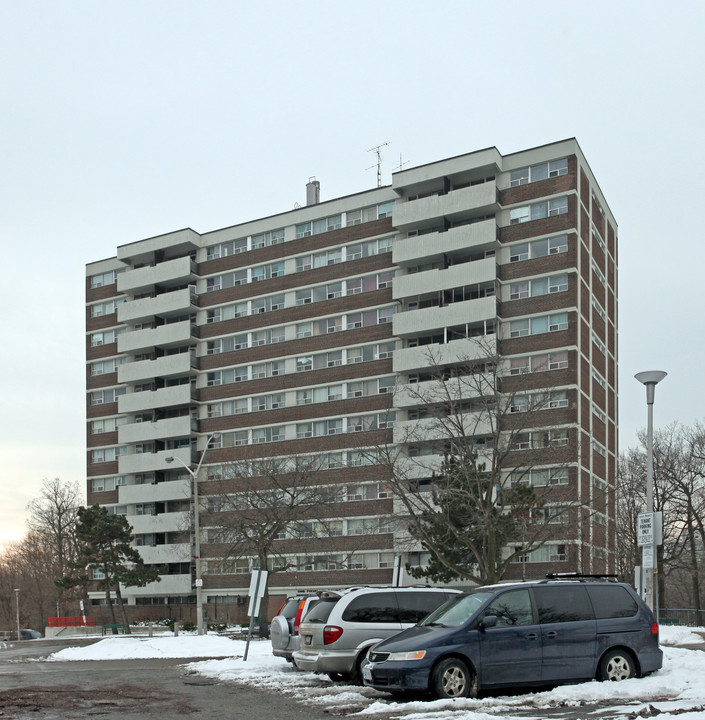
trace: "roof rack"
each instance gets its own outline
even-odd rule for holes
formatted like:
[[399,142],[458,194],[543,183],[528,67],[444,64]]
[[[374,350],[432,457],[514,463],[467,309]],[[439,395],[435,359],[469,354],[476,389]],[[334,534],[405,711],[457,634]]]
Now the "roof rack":
[[612,582],[616,582],[619,576],[615,574],[588,574],[577,572],[571,572],[569,573],[547,573],[545,577],[549,580],[577,580],[583,582],[588,579],[596,580],[599,579],[606,580]]

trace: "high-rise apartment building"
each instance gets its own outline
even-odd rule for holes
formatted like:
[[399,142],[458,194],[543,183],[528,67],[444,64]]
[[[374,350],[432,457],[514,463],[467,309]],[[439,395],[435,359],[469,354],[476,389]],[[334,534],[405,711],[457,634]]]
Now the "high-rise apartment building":
[[[304,484],[317,488],[316,502],[300,500],[300,517],[276,530],[270,593],[277,594],[296,589],[391,583],[397,556],[402,566],[424,564],[423,547],[405,544],[400,504],[388,482],[388,466],[375,460],[381,447],[397,444],[408,457],[423,457],[428,478],[444,457],[443,439],[422,434],[428,411],[409,388],[449,375],[471,358],[481,364],[501,362],[518,398],[541,399],[541,410],[515,440],[515,465],[524,467],[524,481],[550,489],[546,511],[571,507],[570,522],[557,525],[553,537],[535,552],[517,556],[508,575],[518,577],[553,571],[614,572],[615,490],[617,447],[617,225],[576,140],[568,140],[504,156],[493,147],[397,172],[391,185],[320,203],[318,182],[308,183],[306,207],[203,234],[186,229],[120,246],[115,257],[87,265],[87,381],[88,501],[126,515],[145,563],[165,565],[161,582],[123,591],[130,605],[192,604],[194,543],[191,471],[203,460],[199,486],[203,592],[209,607],[234,605],[247,589],[255,552],[234,551],[226,536],[237,536],[237,513],[257,513],[257,502],[244,498],[267,462],[308,461]],[[475,426],[469,441],[491,453],[491,434]],[[560,464],[543,454],[562,447]],[[268,500],[261,496],[258,512],[265,513]],[[517,400],[511,411],[527,409]]]

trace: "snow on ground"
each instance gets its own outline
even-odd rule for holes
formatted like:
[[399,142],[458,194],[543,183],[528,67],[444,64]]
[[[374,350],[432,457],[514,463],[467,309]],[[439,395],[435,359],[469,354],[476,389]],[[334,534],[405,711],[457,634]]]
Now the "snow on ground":
[[142,659],[155,658],[198,658],[229,657],[237,653],[237,647],[245,643],[237,643],[227,638],[213,635],[193,636],[183,634],[177,637],[154,637],[150,638],[126,636],[117,636],[104,639],[94,644],[82,647],[69,647],[55,653],[48,658],[51,660],[64,661]]
[[376,690],[331,682],[327,677],[299,671],[284,660],[273,656],[269,641],[252,641],[246,661],[242,660],[246,642],[212,635],[151,638],[121,637],[109,638],[86,647],[64,649],[50,656],[50,660],[85,660],[147,658],[218,658],[187,664],[188,671],[227,682],[237,682],[264,689],[276,689],[308,703],[334,708],[336,714],[385,715],[391,720],[402,717],[406,720],[492,720],[546,716],[541,710],[552,709],[551,714],[560,717],[562,707],[572,718],[579,707],[590,706],[588,714],[597,719],[621,717],[633,719],[650,717],[655,714],[678,715],[678,720],[705,720],[705,652],[678,646],[702,643],[704,628],[662,627],[660,635],[664,653],[664,668],[650,676],[616,683],[596,681],[559,687],[549,691],[473,699],[398,701]]

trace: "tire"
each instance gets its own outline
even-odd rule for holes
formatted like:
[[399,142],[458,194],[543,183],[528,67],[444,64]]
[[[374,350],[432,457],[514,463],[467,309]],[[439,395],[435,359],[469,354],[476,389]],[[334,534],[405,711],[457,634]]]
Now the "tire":
[[633,658],[629,652],[625,650],[617,649],[608,652],[603,658],[600,664],[599,671],[599,680],[604,681],[613,681],[615,682],[635,677],[636,675],[636,667]]
[[355,667],[350,677],[350,683],[357,685],[363,685],[362,674],[362,667],[367,661],[369,651],[369,647],[361,651],[356,660]]
[[451,699],[461,697],[477,697],[477,683],[476,676],[461,659],[453,658],[445,658],[434,668],[431,679],[431,687],[436,697],[443,699]]

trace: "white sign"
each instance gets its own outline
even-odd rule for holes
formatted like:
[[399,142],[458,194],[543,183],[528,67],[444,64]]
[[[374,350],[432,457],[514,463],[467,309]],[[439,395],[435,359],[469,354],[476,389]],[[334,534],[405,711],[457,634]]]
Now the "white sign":
[[637,544],[642,547],[651,546],[654,544],[654,513],[640,513],[637,518]]
[[203,587],[203,579],[199,578],[197,579],[195,579],[194,587]]
[[250,602],[248,608],[248,616],[253,617],[258,615],[261,598],[264,596],[268,575],[268,571],[256,570],[252,572],[250,587],[248,591],[250,598]]
[[644,546],[642,549],[642,567],[646,570],[653,570],[655,566],[654,563],[654,549],[652,545],[648,546]]

